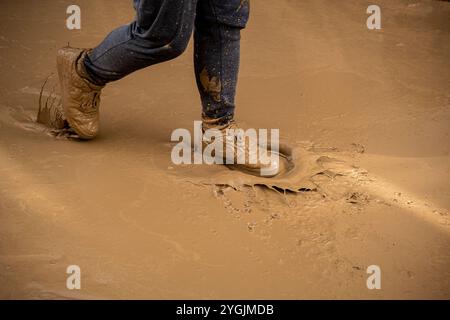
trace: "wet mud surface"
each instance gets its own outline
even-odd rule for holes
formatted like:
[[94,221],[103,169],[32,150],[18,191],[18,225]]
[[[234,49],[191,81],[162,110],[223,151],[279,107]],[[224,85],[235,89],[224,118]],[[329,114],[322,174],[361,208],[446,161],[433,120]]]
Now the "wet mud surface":
[[[449,72],[450,32],[450,4],[442,1],[378,1],[383,11],[383,30],[370,31],[365,26],[367,4],[363,1],[300,1],[252,2],[251,22],[242,35],[242,56],[237,105],[237,119],[254,128],[278,128],[290,145],[288,169],[279,178],[258,178],[221,166],[175,166],[171,161],[170,133],[177,128],[192,128],[193,121],[200,119],[200,105],[192,66],[192,45],[179,59],[143,70],[105,88],[102,96],[100,137],[90,142],[77,140],[53,107],[58,104],[57,86],[49,75],[55,72],[56,49],[69,44],[78,47],[93,47],[113,28],[130,21],[134,13],[129,1],[116,1],[114,6],[103,0],[79,1],[84,17],[81,31],[68,31],[64,24],[66,4],[52,1],[2,1],[0,13],[0,269],[0,297],[33,299],[158,298],[202,299],[317,298],[450,298],[449,162],[450,80]],[[66,267],[75,264],[82,268],[82,291],[66,290]],[[366,268],[378,264],[382,272],[382,290],[368,290]],[[205,89],[215,91],[215,79],[205,79]]]

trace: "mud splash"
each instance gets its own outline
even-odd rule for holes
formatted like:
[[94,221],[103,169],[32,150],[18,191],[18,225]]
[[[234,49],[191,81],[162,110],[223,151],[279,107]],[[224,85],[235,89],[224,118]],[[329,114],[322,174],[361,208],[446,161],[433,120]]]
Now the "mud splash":
[[[49,84],[49,80],[53,80],[53,73],[43,82],[39,96],[39,106],[37,116],[37,122],[45,125],[50,128],[57,129],[63,129],[66,125],[62,109],[61,100],[61,96],[56,93],[57,88],[57,84],[51,85]],[[50,91],[45,91],[47,84],[50,88]]]
[[69,125],[65,118],[62,106],[60,91],[57,78],[53,72],[45,80],[39,93],[38,110],[36,120],[36,122],[43,125],[48,128],[51,135],[59,138],[78,139],[78,136]]
[[353,170],[352,166],[344,162],[315,151],[314,147],[309,143],[304,142],[289,145],[288,143],[280,143],[280,162],[282,162],[280,173],[276,176],[271,178],[255,176],[244,173],[238,170],[234,170],[224,166],[193,165],[189,166],[182,166],[172,171],[180,179],[194,184],[205,185],[227,186],[237,189],[243,186],[262,186],[277,191],[299,193],[297,192],[317,191],[320,189],[319,182],[322,176],[332,178],[341,175],[347,174]]

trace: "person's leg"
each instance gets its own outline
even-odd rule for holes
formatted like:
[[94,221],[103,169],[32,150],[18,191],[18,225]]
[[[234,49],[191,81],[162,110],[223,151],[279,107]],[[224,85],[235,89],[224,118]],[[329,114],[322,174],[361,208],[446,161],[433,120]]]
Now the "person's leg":
[[133,0],[137,15],[135,21],[128,25],[123,26],[111,32],[102,43],[89,52],[84,62],[86,70],[95,83],[103,85],[108,82],[118,80],[135,71],[179,56],[185,49],[189,41],[193,28],[196,4],[197,0]]
[[198,0],[194,37],[194,57],[196,78],[202,102],[203,110],[202,116],[204,120],[210,120],[215,124],[224,124],[229,122],[234,116],[236,90],[240,57],[240,32],[246,25],[249,15],[249,0]]
[[[194,56],[196,79],[202,102],[203,109],[202,113],[203,131],[210,129],[218,130],[217,139],[222,140],[223,149],[214,151],[214,156],[219,163],[224,163],[252,174],[268,176],[275,176],[279,171],[279,159],[268,152],[269,158],[267,162],[261,159],[259,149],[267,146],[253,146],[243,143],[242,131],[234,122],[235,100],[240,58],[240,46],[241,30],[246,26],[249,16],[249,0],[198,0],[194,37]],[[206,149],[212,141],[207,138],[203,144]],[[217,142],[216,138],[213,139],[215,145]]]
[[92,50],[65,47],[59,50],[57,56],[57,64],[61,90],[62,102],[65,117],[69,125],[81,139],[93,139],[99,133],[99,114],[100,94],[103,87],[108,82],[117,80],[139,69],[161,62],[175,58],[185,50],[192,32],[194,21],[197,0],[135,0],[134,2],[137,13],[136,20],[132,23],[114,30],[102,43]]

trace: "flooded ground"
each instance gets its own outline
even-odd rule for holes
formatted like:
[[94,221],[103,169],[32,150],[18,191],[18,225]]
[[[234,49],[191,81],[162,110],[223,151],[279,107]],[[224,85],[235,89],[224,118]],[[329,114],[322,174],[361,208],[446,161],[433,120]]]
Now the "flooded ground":
[[[82,11],[82,30],[68,31],[65,26],[67,1],[0,1],[0,298],[78,298],[236,299],[365,298],[450,298],[450,188],[449,126],[450,116],[450,3],[439,1],[376,1],[382,10],[382,30],[368,30],[366,25],[368,1],[290,0],[252,2],[251,22],[243,33],[237,120],[256,128],[279,128],[281,135],[299,147],[318,171],[311,170],[306,178],[314,186],[296,194],[242,183],[242,176],[234,175],[224,183],[211,178],[232,174],[224,167],[176,167],[171,161],[170,133],[177,128],[191,128],[200,117],[200,104],[193,74],[192,47],[179,59],[145,69],[107,87],[102,95],[101,136],[88,143],[53,137],[47,128],[35,123],[42,83],[55,69],[56,50],[68,43],[78,47],[95,47],[111,29],[134,19],[131,1],[77,1]],[[77,264],[82,269],[82,290],[66,289],[66,267]],[[366,268],[378,264],[382,275],[381,290],[368,290]]]

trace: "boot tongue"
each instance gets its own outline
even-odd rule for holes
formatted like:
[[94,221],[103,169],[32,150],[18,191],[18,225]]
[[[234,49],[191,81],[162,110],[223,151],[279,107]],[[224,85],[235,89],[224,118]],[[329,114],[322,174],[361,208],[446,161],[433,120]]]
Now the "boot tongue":
[[203,117],[202,122],[202,128],[203,132],[204,132],[209,129],[216,129],[221,131],[223,130],[236,128],[237,126],[234,120],[231,120],[226,123],[220,123],[224,120],[222,119],[214,119]]
[[84,79],[90,86],[94,90],[98,90],[102,89],[105,85],[98,84],[94,81],[87,71],[84,65],[84,61],[90,51],[93,51],[90,49],[86,50],[84,50],[77,59],[76,64],[76,71],[80,77]]

